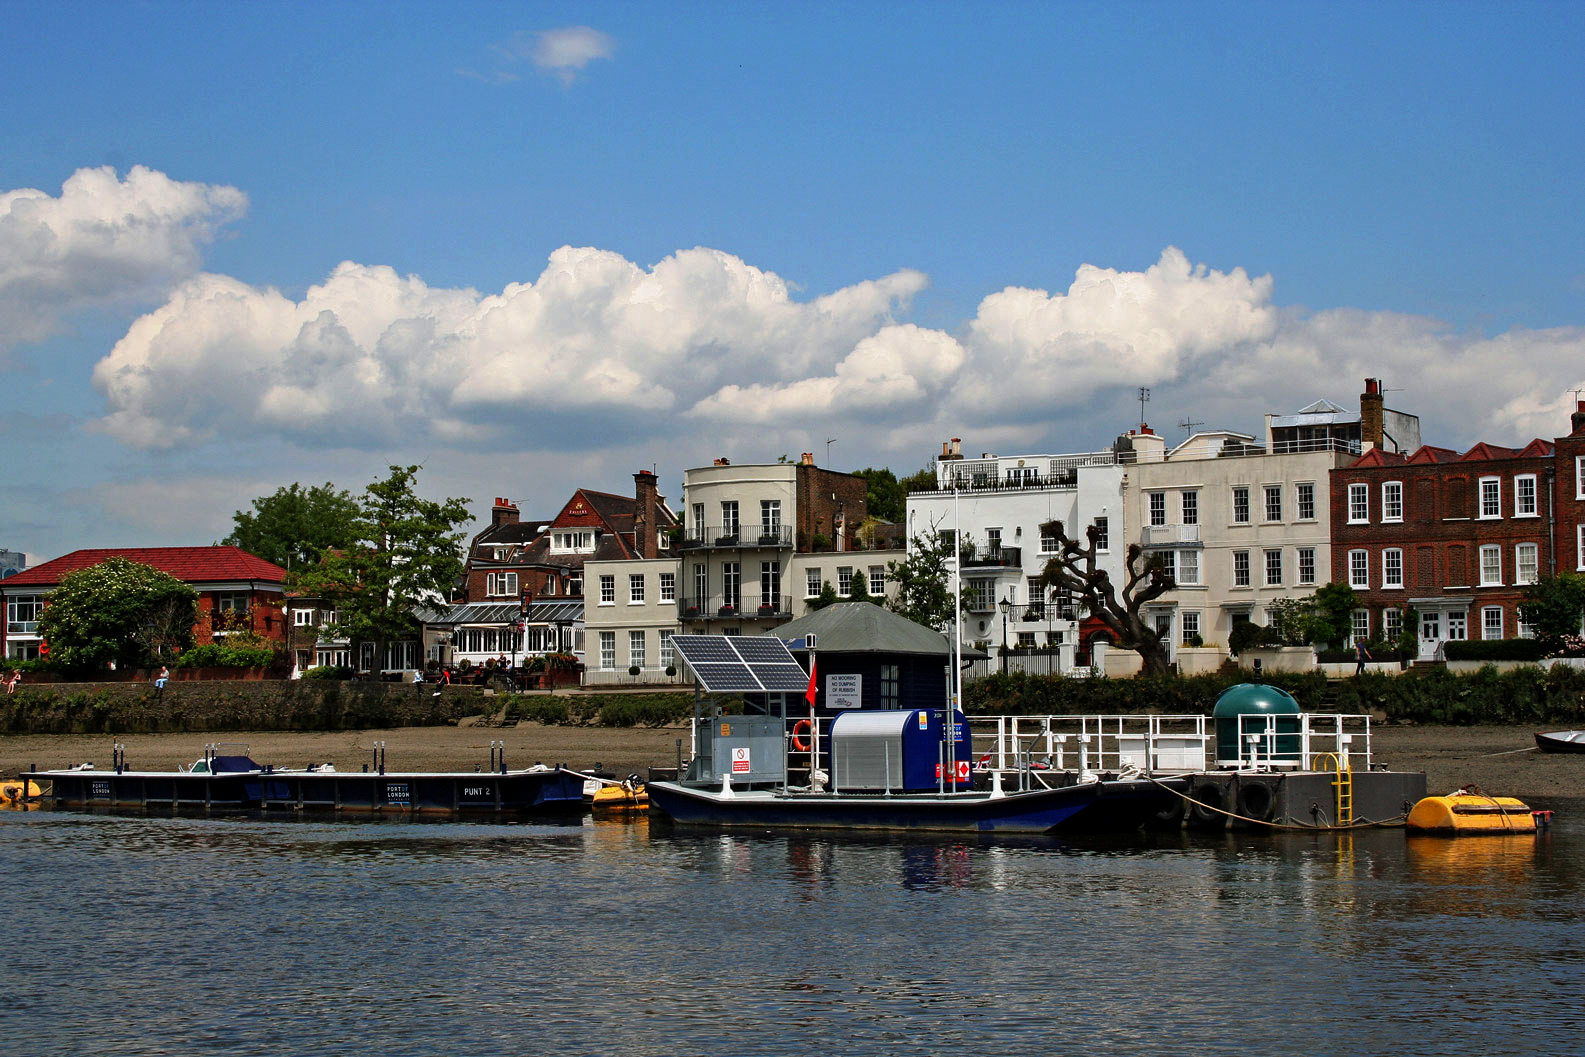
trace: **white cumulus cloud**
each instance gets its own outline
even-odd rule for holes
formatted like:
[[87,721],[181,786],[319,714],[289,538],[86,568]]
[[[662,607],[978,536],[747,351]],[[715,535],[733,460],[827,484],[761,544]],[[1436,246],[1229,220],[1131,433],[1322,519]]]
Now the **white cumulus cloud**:
[[233,187],[173,180],[165,174],[136,165],[121,179],[111,167],[80,169],[64,182],[59,196],[28,188],[0,192],[0,355],[19,344],[41,340],[56,332],[73,312],[163,296],[172,284],[195,273],[201,265],[202,250],[221,226],[241,216],[247,208],[247,195]]
[[600,59],[611,60],[615,51],[615,41],[610,35],[587,26],[571,26],[534,33],[518,39],[517,47],[538,68],[554,75],[565,84],[570,84],[590,62]]

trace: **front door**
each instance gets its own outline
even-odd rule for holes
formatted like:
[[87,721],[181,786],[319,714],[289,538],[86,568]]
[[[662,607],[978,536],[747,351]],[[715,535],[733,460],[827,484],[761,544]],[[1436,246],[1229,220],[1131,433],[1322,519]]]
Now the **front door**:
[[1442,613],[1438,612],[1422,612],[1419,636],[1418,660],[1432,660],[1443,639]]

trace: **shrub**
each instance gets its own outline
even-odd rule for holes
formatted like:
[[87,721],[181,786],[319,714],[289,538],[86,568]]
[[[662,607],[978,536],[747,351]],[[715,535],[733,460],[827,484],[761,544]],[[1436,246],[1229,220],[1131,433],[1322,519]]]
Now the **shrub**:
[[302,674],[302,678],[318,680],[349,680],[355,672],[351,667],[327,665],[308,668]]
[[220,643],[210,643],[184,651],[173,664],[179,668],[214,667],[262,667],[270,665],[276,659],[276,651],[269,647],[247,646],[231,646]]
[[1539,661],[1545,654],[1543,643],[1535,639],[1514,638],[1501,640],[1489,640],[1449,641],[1444,644],[1444,654],[1447,660],[1495,661],[1499,660],[1520,661]]

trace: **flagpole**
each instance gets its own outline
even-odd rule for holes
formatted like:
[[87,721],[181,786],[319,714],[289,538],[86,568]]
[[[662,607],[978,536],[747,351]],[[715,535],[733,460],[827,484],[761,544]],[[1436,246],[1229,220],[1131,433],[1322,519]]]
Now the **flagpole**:
[[960,573],[962,549],[958,487],[959,479],[955,472],[953,478],[954,520],[953,587],[953,671],[950,683],[951,691],[948,714],[944,726],[944,734],[948,744],[946,756],[955,787],[955,721],[961,695],[961,577]]

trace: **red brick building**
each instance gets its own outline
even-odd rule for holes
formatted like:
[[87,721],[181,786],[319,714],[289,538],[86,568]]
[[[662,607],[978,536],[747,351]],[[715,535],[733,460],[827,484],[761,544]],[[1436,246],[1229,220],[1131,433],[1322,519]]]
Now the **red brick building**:
[[1365,604],[1355,615],[1355,637],[1394,637],[1408,610],[1417,612],[1422,657],[1432,657],[1442,641],[1466,639],[1497,639],[1526,635],[1517,611],[1522,588],[1542,575],[1585,568],[1585,404],[1572,417],[1570,435],[1552,442],[1536,439],[1518,450],[1482,443],[1463,453],[1424,445],[1408,456],[1372,449],[1350,466],[1331,471],[1333,581],[1351,584]]
[[29,659],[39,657],[40,637],[34,625],[47,600],[65,574],[97,565],[114,555],[153,567],[187,583],[199,592],[200,619],[193,629],[198,646],[215,641],[216,632],[252,631],[274,641],[285,642],[287,630],[282,604],[286,570],[233,546],[219,546],[100,549],[79,550],[25,570],[0,582],[0,598],[5,602],[6,618],[2,643],[6,658]]

